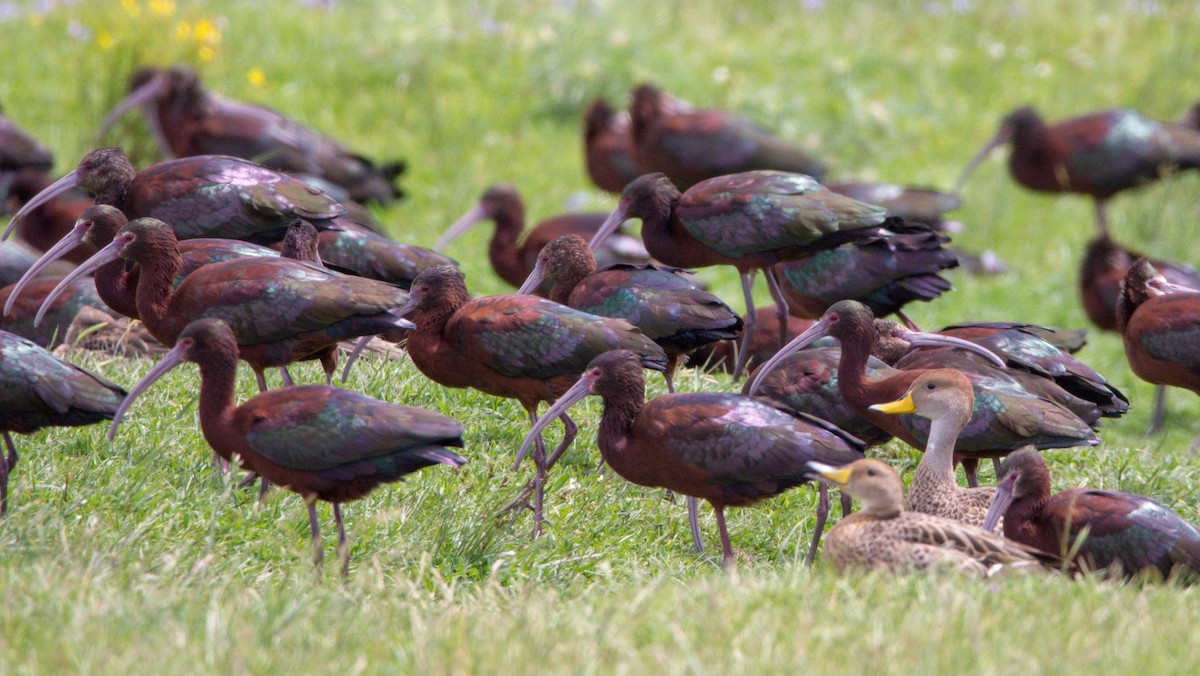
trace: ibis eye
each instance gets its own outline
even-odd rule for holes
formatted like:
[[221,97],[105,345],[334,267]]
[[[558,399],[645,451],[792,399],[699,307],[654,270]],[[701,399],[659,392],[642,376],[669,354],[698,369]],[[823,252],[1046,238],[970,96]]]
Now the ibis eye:
[[926,386],[927,390],[932,390],[936,389],[936,385],[932,383],[928,383]]
[[867,470],[867,475],[870,476],[876,476],[877,472],[872,468]]

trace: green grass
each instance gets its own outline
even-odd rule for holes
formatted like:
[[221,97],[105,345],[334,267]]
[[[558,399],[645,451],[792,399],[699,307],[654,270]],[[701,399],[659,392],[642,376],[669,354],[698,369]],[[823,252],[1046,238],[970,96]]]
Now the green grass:
[[[99,428],[50,431],[17,440],[23,456],[12,483],[11,514],[0,525],[0,672],[232,671],[590,672],[832,671],[1195,671],[1200,599],[1192,588],[1126,586],[1052,578],[982,582],[949,578],[839,577],[823,565],[803,567],[816,493],[805,487],[729,518],[741,561],[734,575],[692,552],[680,504],[596,470],[596,402],[583,409],[578,446],[551,478],[547,536],[530,543],[528,515],[514,523],[494,516],[527,478],[510,471],[512,454],[528,427],[517,404],[431,385],[404,361],[363,361],[348,386],[382,398],[452,414],[467,427],[467,466],[457,473],[437,467],[347,506],[353,578],[343,587],[332,569],[314,581],[302,501],[279,491],[264,504],[213,471],[194,417],[195,369],[183,367],[138,404],[112,446]],[[137,63],[191,60],[215,91],[278,108],[378,158],[408,157],[408,202],[376,211],[395,237],[428,245],[493,182],[517,183],[534,218],[564,211],[569,200],[607,211],[615,201],[591,188],[582,170],[579,113],[594,95],[622,100],[631,84],[650,79],[689,101],[738,109],[786,136],[810,142],[832,160],[835,175],[947,186],[1009,108],[1032,102],[1052,119],[1119,104],[1173,120],[1200,94],[1200,14],[1193,3],[1120,3],[1077,1],[948,3],[830,3],[814,13],[798,3],[748,2],[342,2],[330,12],[293,2],[179,2],[169,16],[157,16],[140,0],[136,19],[119,3],[88,3],[0,21],[7,75],[0,83],[5,112],[53,148],[64,171],[95,145],[95,130]],[[1010,318],[1071,327],[1087,325],[1075,292],[1077,262],[1092,228],[1088,201],[1030,194],[1015,186],[997,160],[984,166],[964,192],[962,247],[995,250],[1013,269],[997,279],[954,278],[957,291],[910,312],[923,325]],[[1165,437],[1145,439],[1152,388],[1131,375],[1117,337],[1094,333],[1082,356],[1131,396],[1134,408],[1125,419],[1108,422],[1097,450],[1048,452],[1057,488],[1087,485],[1148,494],[1200,522],[1200,460],[1188,447],[1200,430],[1196,397],[1173,392]],[[1194,246],[1200,178],[1191,174],[1118,198],[1112,208],[1115,235],[1155,255],[1200,262]],[[480,254],[488,236],[482,229],[451,245],[475,293],[507,292]],[[141,122],[131,117],[112,136],[146,162],[153,158]],[[90,365],[128,387],[148,368],[147,361]],[[740,308],[733,273],[706,269],[700,276]],[[730,389],[727,377],[684,374],[682,389]],[[908,472],[919,456],[895,442],[882,454]],[[195,26],[205,19],[220,33],[197,42]],[[703,525],[711,549],[717,532],[706,509]],[[315,366],[293,372],[303,382],[319,380]],[[253,381],[244,373],[239,397],[252,395]]]

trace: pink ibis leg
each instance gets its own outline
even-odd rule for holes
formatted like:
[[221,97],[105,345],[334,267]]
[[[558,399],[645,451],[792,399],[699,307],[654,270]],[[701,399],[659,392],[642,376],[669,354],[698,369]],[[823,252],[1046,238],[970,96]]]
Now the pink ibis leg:
[[849,516],[852,512],[852,497],[847,493],[843,491],[840,493],[840,497],[842,512],[842,518]]
[[750,357],[750,347],[757,322],[757,314],[754,302],[752,288],[754,272],[740,274],[746,306],[746,312],[744,318],[743,334],[737,350],[737,358],[732,376],[734,382],[738,381],[743,373]]
[[768,267],[764,269],[764,274],[770,294],[775,301],[777,318],[779,325],[779,346],[781,350],[788,342],[787,332],[788,314],[789,310],[787,300],[782,291],[773,267]]
[[728,568],[736,562],[736,559],[728,532],[722,507],[714,505],[714,510],[716,517],[722,542],[723,554],[723,567]]

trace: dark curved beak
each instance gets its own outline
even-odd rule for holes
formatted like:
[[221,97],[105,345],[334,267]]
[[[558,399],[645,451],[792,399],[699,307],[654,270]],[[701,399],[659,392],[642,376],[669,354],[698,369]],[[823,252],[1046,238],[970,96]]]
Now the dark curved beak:
[[528,451],[529,447],[539,438],[543,430],[559,417],[568,411],[573,405],[591,394],[591,388],[595,378],[585,374],[557,400],[549,408],[532,427],[519,448],[515,459],[514,470],[518,469]]
[[72,230],[38,259],[15,284],[3,308],[3,316],[7,316],[19,295],[28,284],[44,269],[73,249],[81,243],[88,228],[85,221],[77,221]]
[[979,150],[960,174],[951,193],[958,196],[966,182],[986,157],[997,147],[1009,142],[1012,136],[1012,129],[1008,123],[1003,123],[994,137],[984,146]]
[[985,515],[984,521],[981,527],[988,532],[994,531],[1000,519],[1004,515],[1014,498],[1013,492],[1017,477],[1017,473],[1010,473],[998,482],[994,496]]
[[746,391],[749,396],[753,396],[756,392],[764,377],[786,358],[826,335],[831,322],[823,316],[808,329],[795,338],[782,348],[759,368],[752,378]]
[[109,112],[102,122],[98,135],[98,139],[103,139],[117,120],[131,109],[144,106],[153,101],[163,93],[167,84],[167,77],[165,72],[160,72],[154,76],[140,87],[130,93]]
[[119,257],[119,252],[126,242],[121,239],[117,238],[69,273],[46,297],[35,316],[33,326],[38,326],[51,306],[52,301],[60,295],[75,281]]
[[435,245],[434,251],[440,252],[452,241],[468,230],[474,225],[487,217],[486,208],[481,204],[477,204],[452,224],[442,236]]
[[168,372],[184,361],[184,353],[191,344],[191,339],[184,338],[170,351],[133,387],[122,401],[114,415],[108,434],[109,442],[114,441],[116,432],[126,412],[140,395]]
[[66,192],[78,187],[78,169],[68,173],[40,192],[27,202],[11,219],[4,232],[0,235],[0,239],[6,239],[22,217]]

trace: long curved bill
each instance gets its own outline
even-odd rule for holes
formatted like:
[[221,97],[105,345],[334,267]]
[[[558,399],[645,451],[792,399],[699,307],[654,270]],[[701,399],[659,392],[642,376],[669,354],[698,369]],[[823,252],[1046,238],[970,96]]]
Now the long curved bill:
[[85,221],[76,221],[74,228],[57,243],[43,254],[24,274],[17,282],[9,295],[3,309],[3,316],[7,316],[22,290],[45,268],[69,252],[81,243],[88,227]]
[[131,109],[144,106],[155,100],[162,92],[167,83],[166,72],[159,72],[148,81],[128,95],[113,108],[103,120],[98,134],[98,138],[103,138],[119,118]]
[[538,420],[532,427],[519,448],[515,459],[514,470],[519,468],[531,445],[535,443],[545,428],[560,416],[567,412],[573,405],[591,394],[591,388],[595,378],[585,374],[555,402],[550,407]]
[[[358,359],[366,347],[375,336],[373,335],[360,336],[354,347],[350,352],[347,358],[342,373],[341,380],[344,384],[348,379],[351,367]],[[415,324],[398,316],[396,320],[395,328],[400,329],[407,329],[411,330],[416,328]],[[393,313],[398,315],[402,314],[398,309]]]
[[966,182],[982,162],[993,150],[1011,139],[1011,130],[1008,124],[1003,124],[991,140],[979,150],[960,174],[951,193],[958,196]]
[[606,239],[624,223],[627,218],[628,203],[623,199],[618,205],[616,209],[611,213],[601,225],[589,243],[589,247],[592,251],[596,251],[606,240]]
[[870,410],[889,414],[898,414],[913,413],[916,409],[911,390],[909,390],[902,398],[891,402],[876,404],[869,407]]
[[915,347],[953,347],[975,352],[983,357],[999,368],[1006,368],[1006,362],[987,348],[969,341],[939,334],[910,331],[906,331],[903,335],[904,339]]
[[1013,491],[1017,476],[1013,473],[1006,476],[997,484],[995,493],[986,513],[984,521],[981,527],[988,532],[994,531],[1000,519],[1004,515],[1014,498]]
[[811,461],[806,464],[807,473],[817,480],[829,485],[840,488],[844,487],[849,481],[851,471],[850,466],[836,467],[813,461]]
[[824,315],[808,329],[799,335],[782,348],[761,366],[754,375],[746,392],[750,395],[754,395],[765,376],[786,358],[826,335],[831,322]]
[[108,440],[113,441],[117,430],[123,419],[124,415],[138,397],[164,375],[184,361],[184,353],[192,343],[191,338],[183,338],[133,387],[122,401],[114,415],[108,435]]
[[434,251],[440,252],[451,242],[486,217],[486,210],[482,204],[477,204],[452,224],[442,236],[435,245]]
[[78,170],[72,170],[36,195],[15,214],[2,234],[0,234],[0,239],[6,239],[21,218],[44,204],[78,186]]
[[538,289],[545,280],[544,267],[540,256],[529,276],[517,291],[517,295],[527,295],[532,293]]
[[100,267],[118,258],[120,248],[126,243],[122,238],[118,237],[111,243],[100,250],[90,258],[73,270],[65,277],[60,282],[46,297],[35,316],[33,326],[38,326],[49,309],[53,300],[58,296],[74,282],[80,278],[91,273]]

